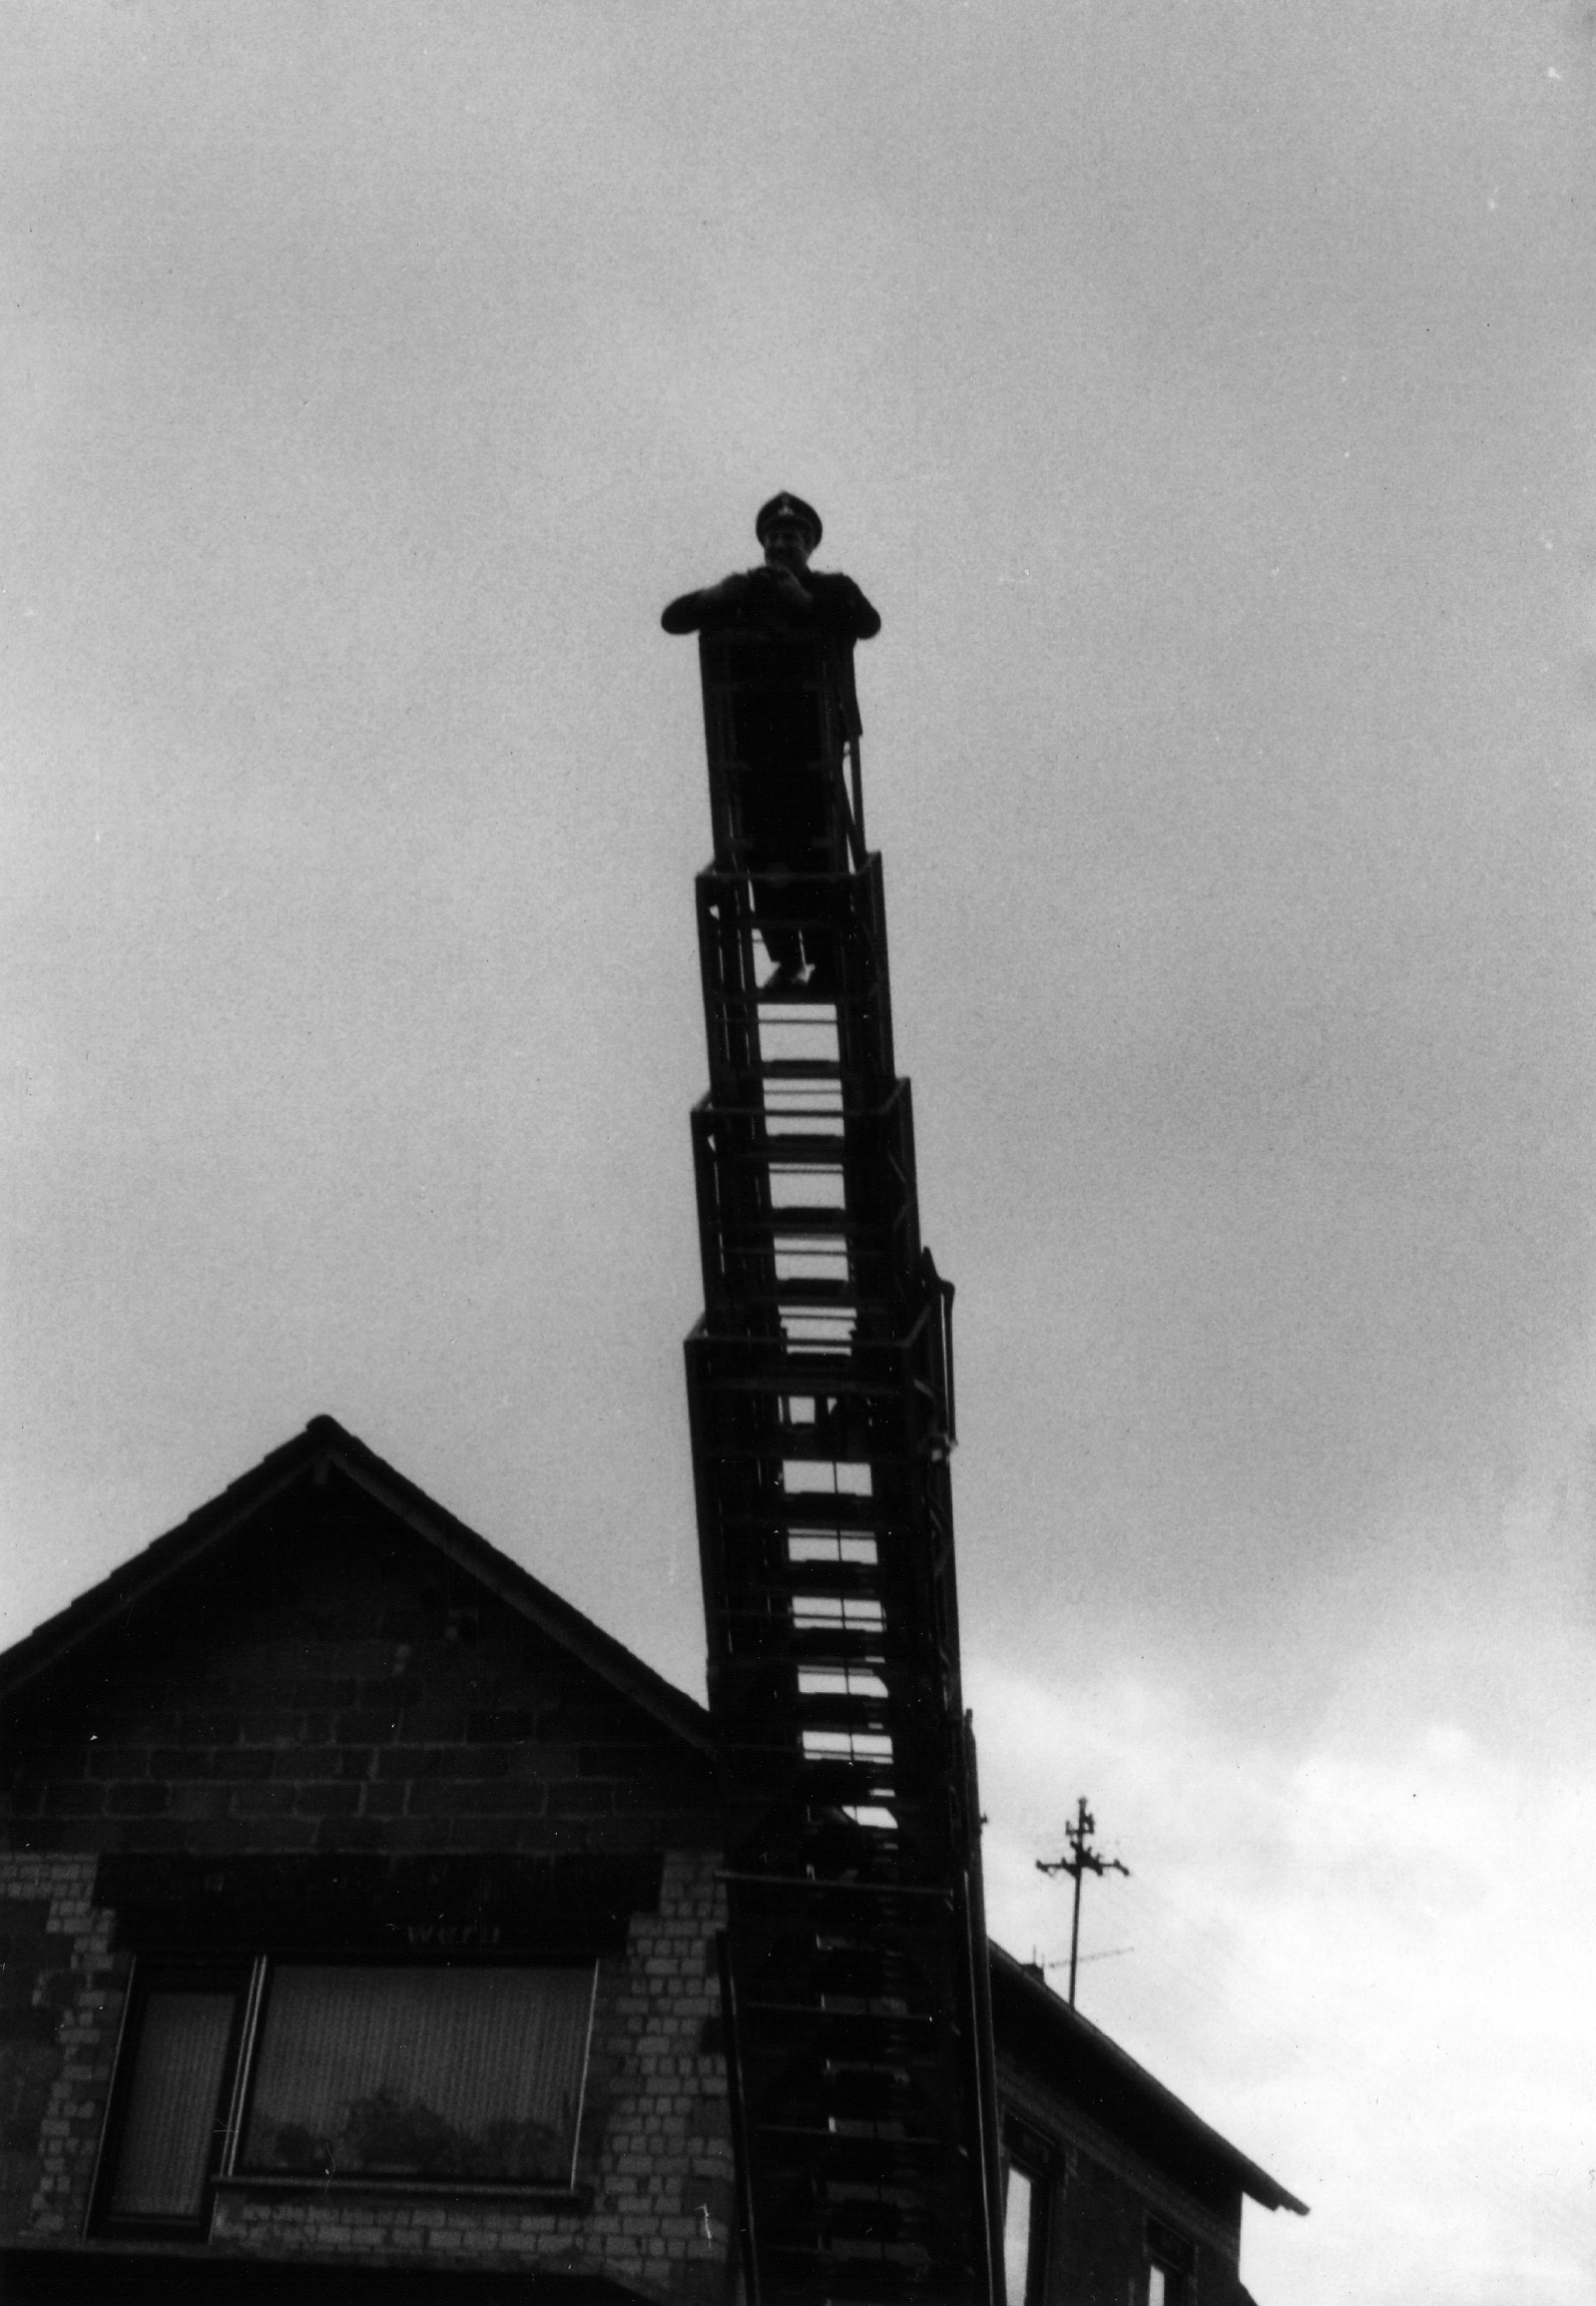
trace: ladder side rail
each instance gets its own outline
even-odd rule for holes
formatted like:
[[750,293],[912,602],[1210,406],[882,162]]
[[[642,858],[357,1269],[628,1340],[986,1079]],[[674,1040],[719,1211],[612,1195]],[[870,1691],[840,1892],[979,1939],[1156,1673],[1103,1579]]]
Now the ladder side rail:
[[762,2306],[753,2191],[750,2181],[749,2135],[743,2081],[737,1989],[731,1960],[729,1930],[716,1933],[727,2071],[729,2111],[735,2144],[734,2170],[740,2251],[746,2306]]
[[987,2212],[988,2284],[994,2298],[1002,2296],[1004,2273],[1004,2209],[1000,2153],[1000,2119],[983,1877],[979,1859],[981,1816],[975,1743],[971,1716],[967,1712],[962,1720],[963,1778],[971,1811],[972,1860],[962,1879],[973,1992],[973,2047],[978,2067],[977,2094],[981,2109],[981,2174]]

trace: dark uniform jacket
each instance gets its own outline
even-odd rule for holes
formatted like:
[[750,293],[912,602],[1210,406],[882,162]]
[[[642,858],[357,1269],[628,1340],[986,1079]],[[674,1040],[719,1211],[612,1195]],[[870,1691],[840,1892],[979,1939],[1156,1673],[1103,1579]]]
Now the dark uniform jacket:
[[853,644],[877,635],[882,620],[857,585],[847,575],[805,569],[797,578],[812,602],[807,611],[791,604],[773,573],[763,566],[727,580],[726,586],[687,594],[669,604],[660,619],[666,632],[673,634],[741,627],[765,628],[792,634],[807,630],[825,638],[832,646],[846,735],[856,738],[861,730],[853,673]]

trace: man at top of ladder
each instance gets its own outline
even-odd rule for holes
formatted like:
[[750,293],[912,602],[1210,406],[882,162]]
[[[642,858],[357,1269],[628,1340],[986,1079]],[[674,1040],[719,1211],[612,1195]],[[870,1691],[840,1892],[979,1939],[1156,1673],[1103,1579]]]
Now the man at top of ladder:
[[747,571],[735,572],[711,587],[683,595],[669,604],[660,619],[665,632],[676,635],[738,626],[786,633],[812,632],[835,645],[846,736],[857,737],[861,729],[852,672],[853,643],[872,638],[880,631],[881,617],[851,578],[841,573],[812,570],[807,564],[823,533],[819,515],[806,503],[784,490],[762,505],[756,519],[756,536],[764,551],[764,564]]
[[[660,620],[667,633],[740,634],[775,647],[772,660],[759,659],[754,688],[743,693],[734,711],[735,753],[751,775],[739,792],[737,858],[754,878],[760,934],[775,970],[760,991],[769,994],[812,979],[812,954],[806,961],[802,925],[812,899],[793,877],[830,868],[819,861],[827,846],[825,784],[841,775],[840,746],[855,749],[861,726],[853,674],[853,644],[879,632],[881,618],[856,584],[844,574],[812,570],[807,563],[822,533],[819,515],[804,501],[783,491],[762,506],[755,524],[765,563],[672,601]],[[779,661],[796,641],[816,644],[830,671],[827,685],[834,700],[830,746],[822,740],[813,691]]]

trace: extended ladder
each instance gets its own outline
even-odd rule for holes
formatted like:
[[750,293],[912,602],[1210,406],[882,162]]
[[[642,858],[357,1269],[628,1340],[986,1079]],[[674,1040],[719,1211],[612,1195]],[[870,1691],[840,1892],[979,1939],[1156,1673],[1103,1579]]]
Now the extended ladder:
[[[989,2306],[998,2276],[996,2123],[973,1754],[960,1689],[948,1452],[954,1437],[950,1297],[919,1238],[910,1087],[894,1076],[881,861],[862,850],[856,749],[849,793],[834,679],[822,645],[727,632],[701,638],[716,863],[696,883],[712,1090],[692,1116],[707,1313],[686,1344],[708,1636],[710,1704],[722,1745],[729,1920],[724,1969],[747,2282],[754,2306],[907,2300]],[[789,821],[810,829],[797,871],[752,870],[761,777],[791,778]],[[802,943],[804,974],[773,991],[761,923]]]

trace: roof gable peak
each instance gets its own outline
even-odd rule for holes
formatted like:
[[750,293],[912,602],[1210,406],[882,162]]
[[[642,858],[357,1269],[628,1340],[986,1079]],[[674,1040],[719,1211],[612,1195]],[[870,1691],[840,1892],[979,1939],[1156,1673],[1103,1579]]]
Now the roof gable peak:
[[178,1578],[216,1553],[302,1481],[322,1489],[335,1473],[488,1592],[678,1738],[706,1753],[714,1750],[708,1713],[603,1629],[408,1480],[329,1415],[322,1414],[236,1480],[0,1656],[0,1701],[35,1693],[47,1678],[138,1607],[147,1609]]

